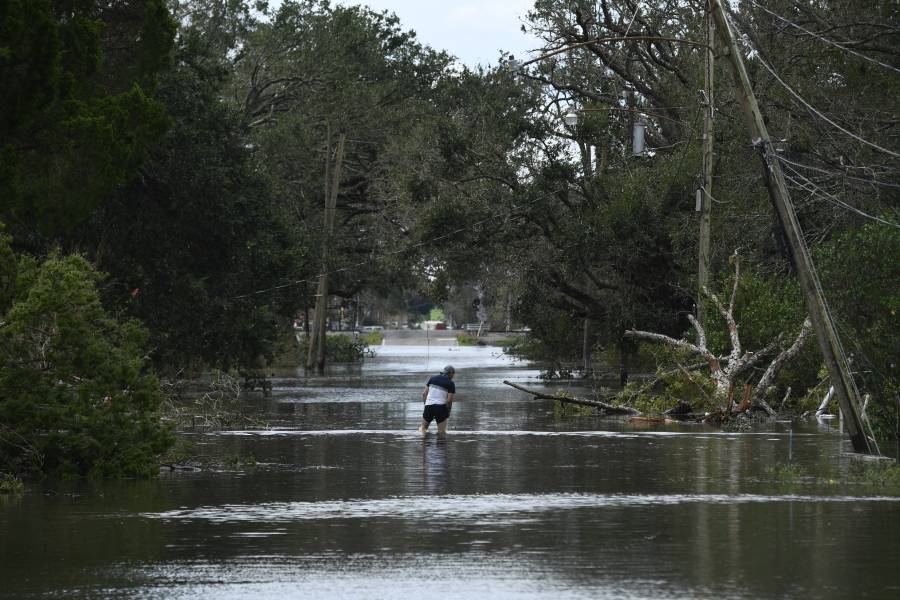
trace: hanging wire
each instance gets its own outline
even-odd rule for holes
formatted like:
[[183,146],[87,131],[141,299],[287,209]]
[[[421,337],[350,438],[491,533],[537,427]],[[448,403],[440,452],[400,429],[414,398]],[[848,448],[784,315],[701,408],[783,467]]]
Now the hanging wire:
[[[833,324],[837,323],[832,312],[818,274],[816,270],[812,269],[809,273],[810,278],[817,295],[821,300],[821,304],[824,310],[824,316]],[[834,335],[830,337],[834,340],[837,347],[835,349],[840,361],[844,362],[849,372],[849,363],[847,359],[847,354],[835,325]],[[866,435],[864,429],[861,433],[868,439],[871,438],[877,455],[881,455],[880,450],[874,440],[874,433],[871,424],[863,414],[861,417],[863,429],[867,426],[871,435]],[[859,398],[859,391],[851,372],[849,384],[852,388],[855,398]],[[773,157],[775,153],[767,149],[763,149],[767,159]],[[851,404],[854,404],[852,399],[848,398]],[[858,405],[853,408],[859,410]]]
[[724,201],[716,199],[707,189],[706,187],[701,184],[699,187],[712,201],[718,204],[731,204],[731,201]]
[[870,62],[891,70],[900,74],[900,69],[854,50],[807,29],[772,11],[754,0],[749,0],[751,4],[772,16],[802,31],[808,35],[818,39],[826,43]]
[[784,176],[794,184],[811,193],[822,197],[833,204],[868,219],[896,228],[900,229],[900,224],[892,222],[882,218],[865,212],[841,200],[836,196],[817,185],[798,171],[787,164],[787,168],[802,181],[799,181],[787,175]]
[[[808,275],[817,295],[820,300],[826,322],[836,323],[818,274],[815,268],[809,271]],[[847,355],[835,324],[834,335],[830,336],[836,345],[835,352],[839,361],[846,365],[849,371],[849,363],[847,359]],[[866,437],[868,443],[870,436],[866,434],[865,429],[867,425],[870,435],[873,431],[871,424],[865,416],[861,416],[862,435]],[[775,154],[770,147],[764,146],[762,150],[766,162],[774,159]],[[849,377],[855,399],[859,397],[859,392],[851,372]],[[873,444],[876,454],[880,456],[880,450],[873,439]],[[859,407],[855,405],[853,398],[847,398],[858,412]],[[801,244],[806,245],[803,241],[801,235]]]
[[878,186],[900,189],[900,184],[889,182],[880,181],[876,179],[852,176],[839,171],[829,170],[819,167],[805,164],[790,160],[780,155],[771,155],[784,163],[824,174]]
[[813,106],[780,77],[777,73],[762,57],[759,51],[756,49],[756,57],[766,70],[798,101],[814,114],[840,131],[862,143],[875,149],[895,157],[900,158],[900,154],[870,141],[838,124]]
[[232,297],[232,299],[242,299],[306,283],[313,283],[317,282],[322,273],[328,275],[347,271],[383,260],[388,257],[404,253],[416,248],[443,240],[455,235],[475,228],[487,222],[497,218],[510,216],[517,210],[530,206],[563,190],[565,188],[560,188],[542,195],[530,201],[514,207],[506,211],[496,213],[473,223],[437,237],[407,245],[401,249],[385,253],[353,264],[323,272],[312,278],[299,279],[292,281]]

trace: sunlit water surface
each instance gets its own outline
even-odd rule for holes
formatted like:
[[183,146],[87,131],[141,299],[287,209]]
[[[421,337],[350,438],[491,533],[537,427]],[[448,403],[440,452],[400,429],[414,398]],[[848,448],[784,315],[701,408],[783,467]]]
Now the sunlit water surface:
[[[270,428],[189,435],[202,455],[254,458],[257,466],[227,472],[169,473],[154,481],[40,485],[21,498],[0,498],[0,598],[419,598],[900,598],[900,500],[865,486],[836,485],[833,480],[847,471],[846,441],[833,431],[784,423],[747,434],[729,434],[697,425],[638,430],[617,420],[553,415],[553,405],[503,386],[504,378],[539,388],[538,372],[489,348],[427,348],[385,347],[361,368],[335,368],[326,377],[277,377],[272,398],[248,400]],[[458,391],[448,437],[417,435],[424,381],[446,362],[456,366]],[[780,482],[776,469],[791,462],[802,475],[799,481]]]

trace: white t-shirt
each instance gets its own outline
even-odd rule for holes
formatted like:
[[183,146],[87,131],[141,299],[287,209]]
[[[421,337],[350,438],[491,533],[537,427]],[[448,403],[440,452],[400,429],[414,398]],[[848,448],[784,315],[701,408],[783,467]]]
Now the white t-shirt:
[[455,384],[446,375],[437,375],[430,378],[427,384],[428,388],[428,392],[426,398],[425,405],[442,404],[447,404],[449,394],[455,393]]

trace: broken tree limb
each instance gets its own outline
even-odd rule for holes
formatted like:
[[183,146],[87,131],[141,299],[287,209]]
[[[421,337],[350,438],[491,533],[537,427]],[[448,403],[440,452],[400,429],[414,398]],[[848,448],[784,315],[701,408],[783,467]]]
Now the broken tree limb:
[[758,400],[752,403],[752,407],[761,409],[765,412],[771,417],[775,417],[777,414],[775,410],[767,403],[763,400]]
[[[662,343],[671,346],[684,349],[703,357],[709,362],[717,361],[717,358],[704,347],[696,345],[682,339],[676,339],[666,335],[657,333],[638,330],[626,330],[624,333],[625,337],[633,338]],[[705,335],[700,337],[705,340]]]
[[[727,326],[731,345],[730,353],[720,357],[715,355],[709,348],[704,326],[692,315],[686,315],[697,334],[697,342],[693,343],[685,338],[677,339],[662,334],[637,330],[628,330],[623,334],[627,337],[665,344],[676,349],[683,349],[706,360],[710,368],[710,376],[715,386],[714,400],[727,412],[731,412],[733,386],[740,377],[763,358],[771,354],[781,346],[783,336],[779,335],[766,346],[755,352],[743,351],[741,343],[738,324],[734,315],[739,286],[740,270],[740,258],[736,249],[730,260],[734,266],[734,279],[728,304],[724,304],[718,296],[705,286],[701,288],[704,295],[714,304]],[[758,395],[754,397],[754,406],[762,408],[759,402],[763,394],[777,375],[785,361],[798,352],[806,333],[794,345],[777,357],[766,371],[767,378],[757,387]]]
[[757,402],[764,399],[767,392],[780,371],[786,362],[798,354],[805,342],[808,338],[812,331],[812,324],[811,320],[808,316],[804,321],[797,337],[791,346],[779,354],[770,364],[758,382],[754,396],[754,401]]
[[597,400],[592,400],[580,398],[572,398],[563,396],[547,394],[526,388],[517,384],[504,380],[504,384],[531,395],[539,399],[552,400],[568,403],[599,408],[610,414],[633,415],[643,414],[634,408],[622,406],[616,406]]

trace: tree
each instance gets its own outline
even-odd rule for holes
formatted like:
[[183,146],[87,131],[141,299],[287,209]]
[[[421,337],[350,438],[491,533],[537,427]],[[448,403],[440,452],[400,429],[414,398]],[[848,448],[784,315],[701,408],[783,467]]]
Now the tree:
[[[691,210],[697,161],[693,148],[699,103],[694,91],[701,86],[693,53],[705,43],[704,2],[602,0],[598,3],[574,2],[537,2],[530,16],[532,29],[547,41],[546,51],[571,46],[575,48],[532,66],[525,75],[546,85],[551,116],[576,108],[592,118],[574,130],[562,128],[559,133],[572,139],[576,150],[563,179],[571,184],[556,211],[570,211],[569,228],[557,227],[552,217],[542,227],[545,239],[569,240],[573,266],[554,277],[538,278],[567,299],[574,317],[586,314],[589,306],[606,308],[602,321],[640,327],[662,314],[655,307],[683,305],[681,316],[690,310],[696,238]],[[823,251],[868,221],[870,227],[897,228],[894,190],[897,186],[896,104],[898,12],[894,3],[871,1],[864,6],[844,0],[814,3],[796,0],[762,4],[747,0],[734,8],[731,16],[746,37],[750,78],[773,135],[783,140],[782,157],[808,244]],[[739,246],[762,280],[775,289],[788,289],[793,278],[787,251],[773,222],[765,181],[742,124],[726,76],[717,76],[716,163],[716,209],[713,219],[713,269],[719,270],[730,250]],[[620,114],[641,113],[647,121],[652,158],[629,158]],[[744,332],[749,339],[766,339],[774,323],[787,327],[784,319],[754,319]],[[849,272],[823,270],[823,287],[842,289]],[[670,313],[658,323],[680,334],[688,324]],[[593,273],[619,289],[600,292],[589,274]],[[882,272],[871,255],[868,269],[856,262],[857,272]],[[782,300],[769,296],[767,312],[781,311]],[[809,384],[807,374],[790,373],[794,383]],[[837,301],[832,305],[839,321],[847,305]],[[626,300],[617,306],[614,301],[618,293]],[[647,282],[663,282],[653,289]]]
[[278,319],[287,320],[301,303],[293,294],[276,292],[253,296],[253,292],[308,273],[305,257],[309,250],[305,238],[291,234],[285,224],[286,218],[271,184],[260,174],[259,159],[237,113],[220,98],[231,78],[229,63],[194,29],[184,28],[179,36],[174,67],[161,76],[156,97],[166,108],[172,127],[151,150],[137,177],[124,186],[78,230],[77,242],[110,276],[105,285],[105,300],[145,322],[150,329],[154,363],[166,372],[214,365],[225,369],[257,367],[259,358],[271,355],[276,340]]
[[[156,377],[146,371],[146,330],[135,321],[117,322],[103,310],[96,285],[102,278],[82,256],[51,256],[43,262],[23,256],[14,263],[5,259],[3,280],[8,283],[15,269],[14,289],[0,307],[0,469],[21,474],[40,472],[68,475],[147,476],[158,473],[158,456],[173,442],[169,428],[160,421],[159,408],[162,396]],[[9,239],[0,239],[0,255],[8,257]]]
[[[428,152],[435,141],[429,123],[435,113],[436,90],[448,76],[449,56],[420,45],[412,32],[402,31],[395,16],[359,7],[330,6],[327,2],[284,2],[267,23],[259,23],[248,36],[236,65],[232,96],[258,151],[260,168],[284,208],[282,214],[290,229],[316,251],[311,268],[334,271],[329,284],[334,295],[350,299],[365,288],[388,295],[393,289],[413,287],[409,256],[395,252],[412,241],[411,229],[418,216],[406,201],[408,193],[426,193],[433,180],[428,173],[429,161],[416,161],[418,152]],[[323,199],[326,157],[332,152],[328,143],[328,131],[335,139],[340,132],[348,136],[337,200],[337,218],[328,263],[323,265],[320,250],[324,242]],[[314,284],[292,288],[308,302],[314,292]],[[391,258],[371,260],[389,254]]]
[[[735,385],[740,378],[747,382],[751,377],[751,369],[781,346],[781,351],[769,364],[756,382],[757,392],[753,397],[755,403],[772,415],[774,411],[764,400],[766,392],[773,386],[774,381],[786,362],[793,358],[802,348],[811,331],[811,321],[807,316],[792,344],[784,344],[782,331],[765,346],[752,351],[743,349],[747,347],[742,341],[736,311],[740,281],[740,259],[737,252],[731,256],[734,267],[734,279],[728,305],[724,304],[717,295],[704,286],[703,293],[722,318],[727,336],[728,353],[716,352],[708,340],[706,328],[690,313],[688,318],[696,334],[694,340],[678,339],[652,332],[633,330],[624,332],[627,337],[658,343],[662,343],[700,358],[706,362],[710,372],[709,376],[714,388],[713,397],[718,409],[730,414],[733,409],[732,402]],[[743,410],[751,406],[749,395]],[[688,371],[679,365],[682,370]]]
[[0,198],[0,214],[19,235],[16,242],[36,250],[46,248],[48,239],[66,232],[90,214],[118,186],[130,177],[143,158],[148,144],[159,137],[167,125],[162,107],[150,97],[157,72],[166,64],[175,29],[162,0],[119,2],[43,0],[6,0],[0,4],[0,103],[4,108],[0,123]]
[[845,348],[852,360],[851,366],[857,375],[861,389],[872,396],[869,411],[880,425],[883,434],[890,431],[892,422],[896,428],[898,394],[900,390],[900,376],[897,365],[897,335],[900,310],[900,292],[896,283],[900,278],[900,230],[874,222],[843,233],[831,243],[821,246],[816,256],[822,268],[824,281],[828,282],[825,289],[834,312],[839,315],[838,324]]

